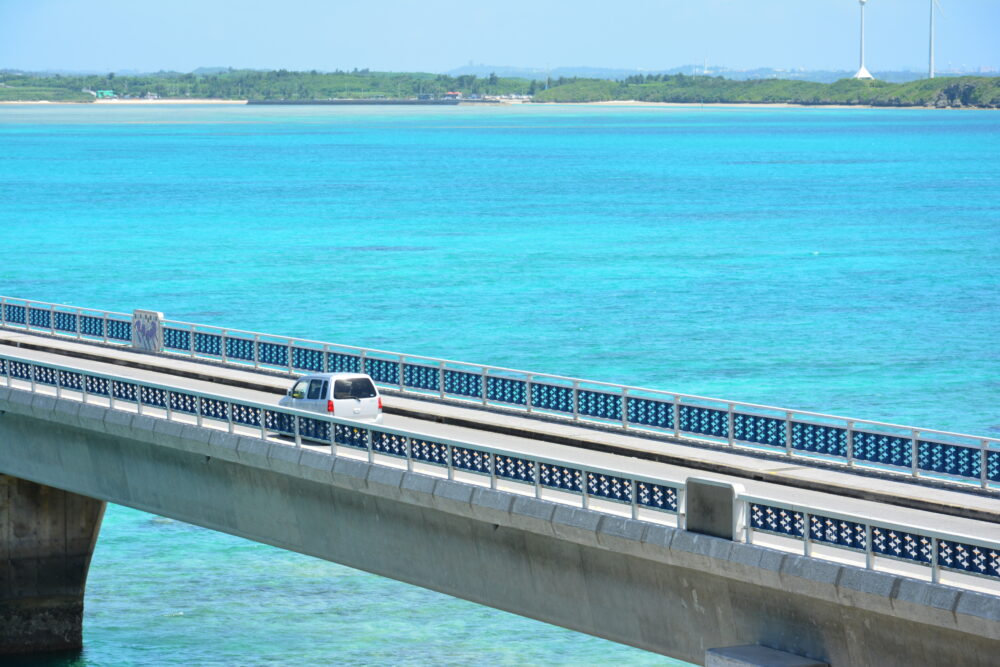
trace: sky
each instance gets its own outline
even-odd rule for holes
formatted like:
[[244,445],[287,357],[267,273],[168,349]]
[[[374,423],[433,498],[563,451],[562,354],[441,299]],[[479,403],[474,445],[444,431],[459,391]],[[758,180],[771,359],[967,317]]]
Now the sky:
[[[651,70],[694,64],[743,69],[762,67],[816,70],[853,70],[858,66],[859,3],[853,0],[567,0],[248,0],[0,0],[0,69],[95,71],[189,71],[202,66],[303,70],[361,69],[442,72],[474,62],[490,65],[547,68],[582,66]],[[929,0],[869,0],[866,10],[866,63],[872,72],[927,68]],[[943,12],[937,16],[937,68],[1000,68],[1000,0],[940,0]]]

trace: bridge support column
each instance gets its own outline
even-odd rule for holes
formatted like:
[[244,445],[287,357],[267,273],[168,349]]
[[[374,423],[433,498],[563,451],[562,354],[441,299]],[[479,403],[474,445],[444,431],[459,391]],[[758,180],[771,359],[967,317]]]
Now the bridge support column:
[[0,474],[0,655],[77,650],[82,648],[83,599],[87,573],[105,507],[102,501],[6,475]]
[[705,667],[829,667],[828,663],[808,658],[758,645],[734,646],[733,647],[710,649],[705,653]]

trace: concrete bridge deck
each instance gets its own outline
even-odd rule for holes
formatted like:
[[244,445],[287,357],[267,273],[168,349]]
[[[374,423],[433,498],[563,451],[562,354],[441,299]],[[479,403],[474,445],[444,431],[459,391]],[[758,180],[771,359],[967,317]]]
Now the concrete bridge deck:
[[[858,476],[846,470],[800,465],[737,451],[719,451],[618,430],[588,428],[583,425],[476,406],[389,394],[385,395],[385,426],[454,440],[497,447],[531,456],[577,463],[584,467],[611,469],[683,483],[695,470],[698,477],[743,485],[749,494],[780,499],[792,504],[869,517],[888,522],[1000,541],[1000,500],[994,494],[961,487],[925,487],[894,474]],[[130,350],[0,331],[0,352],[55,364],[71,364],[80,368],[146,382],[180,385],[195,390],[254,402],[275,404],[291,383],[287,376],[175,358],[138,353]],[[947,572],[941,581],[960,580],[965,588],[1000,594],[1000,583]],[[755,539],[757,543],[797,551],[801,548],[770,535]],[[915,567],[902,561],[883,564],[884,570],[914,576]],[[628,509],[607,501],[600,509],[627,516]],[[858,564],[835,550],[822,554],[832,560]],[[376,454],[377,463],[399,467],[399,460]],[[541,497],[559,501],[561,492],[545,489]],[[306,448],[329,452],[330,446],[304,444]],[[362,456],[346,447],[339,455]],[[649,520],[673,521],[671,517],[653,517]],[[518,490],[517,483],[506,484],[512,490]]]

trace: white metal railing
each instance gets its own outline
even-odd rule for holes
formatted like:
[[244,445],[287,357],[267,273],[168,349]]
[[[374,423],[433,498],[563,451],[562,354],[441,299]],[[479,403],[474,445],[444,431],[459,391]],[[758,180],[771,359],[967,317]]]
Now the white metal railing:
[[[511,482],[501,490],[523,489],[538,498],[546,491],[563,492],[547,496],[549,500],[578,503],[582,508],[619,514],[614,507],[630,507],[631,518],[645,520],[664,513],[676,515],[678,528],[685,528],[685,482],[656,476],[639,476],[624,470],[554,458],[477,443],[467,442],[220,395],[90,371],[79,367],[38,362],[12,355],[0,355],[0,376],[7,388],[29,391],[154,417],[237,433],[301,449],[306,441],[330,446],[329,456],[338,456],[339,446],[364,452],[369,463],[384,464],[381,455],[404,460],[409,472],[419,465],[445,470],[448,479],[456,479],[456,473],[469,473],[460,481],[488,480],[489,488],[498,489],[498,482]],[[755,533],[768,533],[802,541],[802,554],[815,557],[812,547],[819,544],[864,554],[867,569],[876,569],[877,559],[887,558],[928,566],[931,580],[938,583],[942,570],[982,577],[1000,584],[1000,542],[807,506],[741,492],[734,501],[745,513],[744,540],[753,544]],[[594,506],[592,499],[611,502]]]
[[[163,320],[164,344],[161,353],[217,361],[231,365],[291,373],[345,370],[368,373],[383,388],[435,397],[521,410],[548,416],[695,439],[726,447],[765,451],[799,460],[819,460],[965,484],[987,488],[1000,481],[1000,439],[927,428],[680,393],[472,363],[173,320]],[[105,343],[130,344],[123,331],[131,315],[0,296],[0,326]]]

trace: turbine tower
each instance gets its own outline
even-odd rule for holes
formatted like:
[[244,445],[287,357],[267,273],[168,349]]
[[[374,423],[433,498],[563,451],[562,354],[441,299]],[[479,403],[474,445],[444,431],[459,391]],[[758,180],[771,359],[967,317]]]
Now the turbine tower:
[[935,76],[934,50],[935,28],[935,4],[940,12],[941,8],[938,0],[930,0],[930,22],[929,45],[929,78],[933,79]]
[[853,78],[858,79],[874,79],[870,72],[866,69],[864,61],[865,50],[864,27],[864,11],[865,5],[868,0],[859,0],[861,13],[860,11],[861,20],[860,23],[861,28],[860,35],[860,65],[859,69]]

